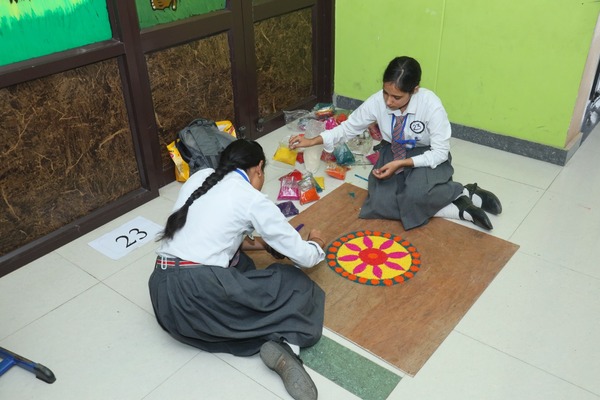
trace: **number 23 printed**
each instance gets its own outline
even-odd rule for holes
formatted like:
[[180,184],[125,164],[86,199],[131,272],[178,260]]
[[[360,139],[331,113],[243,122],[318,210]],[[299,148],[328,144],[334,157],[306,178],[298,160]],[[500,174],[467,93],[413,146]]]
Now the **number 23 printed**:
[[121,238],[125,241],[125,248],[128,248],[138,242],[138,240],[140,241],[144,239],[148,236],[147,232],[140,230],[137,228],[133,228],[129,230],[128,235],[122,235],[118,236],[114,241],[118,243]]

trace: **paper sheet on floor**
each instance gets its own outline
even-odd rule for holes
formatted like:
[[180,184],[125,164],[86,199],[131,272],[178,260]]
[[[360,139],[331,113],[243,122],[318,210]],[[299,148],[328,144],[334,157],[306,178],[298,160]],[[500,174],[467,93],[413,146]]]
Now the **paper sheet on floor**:
[[135,249],[155,240],[156,236],[163,228],[163,227],[145,218],[139,216],[124,224],[110,232],[88,243],[93,248],[110,258],[114,260],[118,260],[128,254]]

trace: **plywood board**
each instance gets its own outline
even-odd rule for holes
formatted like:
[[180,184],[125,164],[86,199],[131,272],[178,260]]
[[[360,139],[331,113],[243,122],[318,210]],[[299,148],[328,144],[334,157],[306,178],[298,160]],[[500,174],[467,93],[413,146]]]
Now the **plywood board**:
[[[421,255],[421,268],[413,278],[404,283],[388,287],[363,285],[349,280],[337,274],[324,262],[305,272],[326,291],[325,326],[383,359],[410,375],[416,374],[465,314],[518,248],[518,246],[480,231],[439,218],[434,218],[426,225],[406,232],[399,221],[358,219],[358,212],[367,194],[364,189],[345,183],[290,220],[294,226],[304,222],[303,232],[306,236],[311,228],[321,229],[324,239],[330,243],[346,233],[363,230],[375,230],[399,235],[416,247]],[[249,253],[260,267],[276,261],[263,252]]]

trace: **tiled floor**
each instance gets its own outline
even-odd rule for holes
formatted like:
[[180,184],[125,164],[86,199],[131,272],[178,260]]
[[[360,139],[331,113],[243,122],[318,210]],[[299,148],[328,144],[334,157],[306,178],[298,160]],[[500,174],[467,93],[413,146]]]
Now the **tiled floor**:
[[[387,399],[437,399],[450,400],[479,399],[600,400],[600,160],[600,128],[596,128],[565,168],[461,141],[453,140],[455,180],[464,183],[474,182],[494,190],[503,201],[504,213],[491,219],[495,227],[491,234],[520,245],[519,250],[414,379],[405,376]],[[180,184],[174,183],[162,189],[160,197],[32,263],[0,279],[0,345],[51,368],[58,378],[54,385],[45,384],[21,368],[13,367],[0,378],[0,399],[120,399],[289,399],[280,379],[263,365],[258,357],[239,358],[226,354],[208,354],[178,343],[161,330],[154,319],[147,291],[147,279],[153,267],[155,243],[147,244],[115,262],[90,247],[88,243],[139,215],[162,225],[170,211]],[[353,399],[358,398],[311,370],[322,399]],[[292,169],[272,161],[268,170],[268,181],[263,191],[275,200],[279,187],[277,178]],[[274,154],[278,140],[291,132],[285,127],[260,139],[268,156]],[[326,330],[325,334],[401,375],[388,365]],[[365,182],[353,175],[367,176],[369,170],[358,166],[348,176],[348,181],[365,188]],[[327,178],[325,195],[341,182]]]

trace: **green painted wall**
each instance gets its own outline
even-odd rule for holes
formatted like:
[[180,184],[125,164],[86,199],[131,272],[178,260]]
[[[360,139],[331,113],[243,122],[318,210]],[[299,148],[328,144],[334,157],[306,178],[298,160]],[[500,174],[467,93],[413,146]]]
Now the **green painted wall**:
[[135,0],[140,27],[142,29],[148,28],[157,25],[183,19],[217,10],[221,10],[225,8],[225,0],[159,0]]
[[495,1],[465,0],[383,0],[368,2],[361,0],[336,0],[335,72],[334,91],[339,95],[363,100],[381,87],[383,71],[392,58],[399,55],[409,55],[419,60],[423,69],[422,86],[432,89],[441,97],[452,122],[558,148],[565,148],[568,127],[572,117],[582,75],[600,9],[600,0],[515,0]]
[[[106,0],[25,0],[19,1],[0,0],[0,66],[83,46],[113,38],[109,22]],[[178,0],[135,0],[141,29],[183,19],[225,8],[225,0]]]
[[15,2],[3,0],[0,3],[0,66],[82,46],[113,38],[108,18],[106,0],[34,0]]

